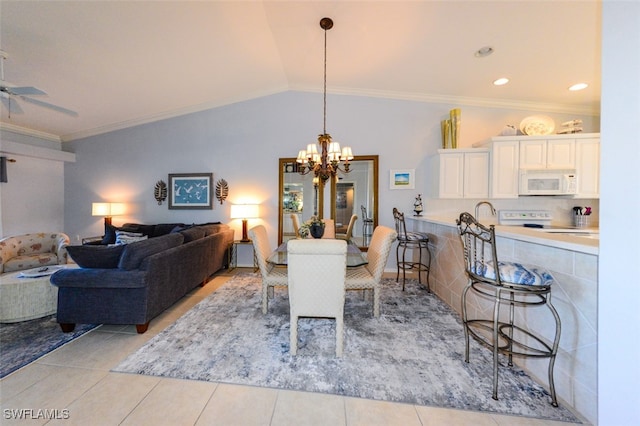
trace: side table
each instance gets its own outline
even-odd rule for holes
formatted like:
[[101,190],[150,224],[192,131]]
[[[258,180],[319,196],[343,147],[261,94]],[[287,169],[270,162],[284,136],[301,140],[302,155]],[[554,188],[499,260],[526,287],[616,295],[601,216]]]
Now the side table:
[[251,240],[247,241],[238,240],[234,240],[230,245],[228,251],[228,264],[229,266],[228,270],[231,271],[237,268],[237,245],[249,245],[251,249],[253,256],[253,264],[254,272],[258,272],[257,260],[255,255],[255,251],[253,247],[253,243]]

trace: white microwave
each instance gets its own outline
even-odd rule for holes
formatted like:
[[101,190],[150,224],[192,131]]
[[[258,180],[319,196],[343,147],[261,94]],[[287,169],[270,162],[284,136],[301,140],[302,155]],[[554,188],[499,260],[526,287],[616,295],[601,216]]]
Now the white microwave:
[[577,176],[575,170],[555,170],[551,169],[529,170],[525,169],[520,171],[519,188],[519,195],[529,196],[530,195],[575,195],[577,188]]

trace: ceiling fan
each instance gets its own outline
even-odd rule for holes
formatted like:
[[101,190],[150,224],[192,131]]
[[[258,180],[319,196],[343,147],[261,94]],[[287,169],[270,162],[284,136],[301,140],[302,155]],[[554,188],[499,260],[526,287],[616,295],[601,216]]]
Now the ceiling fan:
[[36,99],[31,98],[30,96],[47,96],[46,92],[31,86],[18,87],[7,83],[4,79],[4,60],[8,58],[8,54],[0,49],[0,99],[7,109],[10,118],[12,113],[22,114],[23,110],[14,98],[19,98],[23,101],[60,112],[72,116],[78,116],[78,113],[69,109]]

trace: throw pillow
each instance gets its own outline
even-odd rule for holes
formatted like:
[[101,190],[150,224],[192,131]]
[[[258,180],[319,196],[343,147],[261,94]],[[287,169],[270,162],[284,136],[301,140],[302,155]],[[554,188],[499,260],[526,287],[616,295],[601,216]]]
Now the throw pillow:
[[101,244],[105,245],[114,244],[115,244],[116,236],[116,231],[118,230],[115,226],[107,224],[105,224],[105,230],[103,238]]
[[125,245],[133,242],[145,240],[149,237],[140,233],[117,230],[116,235],[115,245]]
[[174,233],[142,241],[132,243],[124,246],[125,248],[119,262],[118,266],[120,269],[129,270],[137,269],[145,258],[165,250],[181,245],[184,239],[183,235],[179,233]]
[[205,235],[205,230],[199,227],[193,227],[179,231],[184,237],[184,243],[186,243],[203,238]]
[[84,245],[80,246],[67,246],[66,249],[70,257],[82,268],[103,268],[108,269],[117,268],[124,246],[113,246],[111,247],[95,245]]

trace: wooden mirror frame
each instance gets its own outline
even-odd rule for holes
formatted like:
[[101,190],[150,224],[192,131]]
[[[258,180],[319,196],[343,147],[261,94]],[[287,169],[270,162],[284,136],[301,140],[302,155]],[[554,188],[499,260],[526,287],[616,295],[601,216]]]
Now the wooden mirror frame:
[[[354,159],[350,162],[365,161],[373,161],[373,196],[372,209],[368,213],[373,220],[373,229],[378,226],[378,210],[379,186],[378,182],[379,178],[378,167],[379,159],[378,155],[364,155],[360,156],[354,156]],[[331,182],[331,201],[330,210],[332,219],[336,220],[337,185],[336,180],[332,179]],[[359,222],[355,222],[361,224],[363,219],[361,216],[360,206],[354,206]]]
[[[279,158],[278,170],[279,176],[278,217],[278,245],[282,244],[283,240],[283,232],[284,228],[283,219],[284,210],[283,205],[285,178],[284,168],[286,164],[292,163],[296,163],[296,157]],[[373,220],[373,229],[378,225],[378,204],[379,176],[378,167],[379,159],[378,155],[366,155],[362,156],[355,156],[352,161],[373,161],[373,192],[374,196],[372,209],[369,213]],[[336,212],[336,184],[335,180],[329,180],[329,184],[331,188],[331,201],[330,212],[331,218],[335,220]],[[324,195],[326,183],[320,182],[318,189],[318,214],[322,219],[324,211]],[[358,214],[359,219],[362,220],[360,211]]]
[[[279,175],[279,187],[278,208],[278,245],[282,244],[283,240],[283,233],[284,229],[283,218],[284,211],[283,202],[285,179],[284,180],[285,175],[284,170],[285,165],[292,163],[297,166],[296,157],[288,157],[286,158],[280,158],[279,161],[278,171]],[[318,187],[318,216],[322,218],[324,209],[324,183],[321,182]]]

